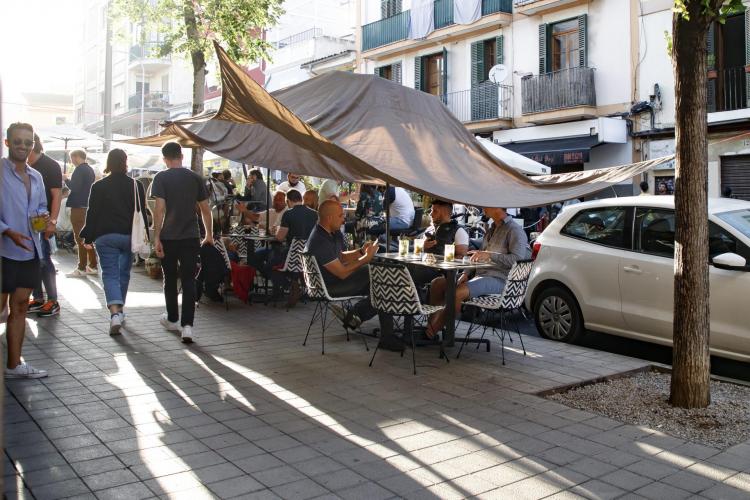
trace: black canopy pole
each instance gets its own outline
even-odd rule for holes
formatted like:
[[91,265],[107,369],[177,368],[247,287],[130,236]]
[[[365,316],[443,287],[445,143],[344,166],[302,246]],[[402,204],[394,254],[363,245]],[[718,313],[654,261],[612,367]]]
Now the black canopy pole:
[[267,167],[266,170],[266,203],[267,208],[266,211],[266,234],[271,235],[271,228],[269,227],[271,202],[270,201],[270,179],[271,181],[270,172],[270,167]]
[[384,196],[385,210],[385,214],[386,248],[386,252],[390,251],[390,221],[389,223],[390,215],[390,204],[387,199],[390,186],[389,183],[386,183],[386,188]]
[[246,181],[248,177],[248,173],[246,164],[244,163],[242,163],[242,167],[245,181]]

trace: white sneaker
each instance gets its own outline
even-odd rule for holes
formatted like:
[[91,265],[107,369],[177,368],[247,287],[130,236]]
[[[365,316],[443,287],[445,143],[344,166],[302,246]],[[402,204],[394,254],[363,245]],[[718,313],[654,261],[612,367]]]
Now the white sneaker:
[[169,321],[166,312],[160,317],[160,323],[166,330],[176,332],[180,332],[181,330],[180,324],[177,322],[173,322]]
[[120,335],[120,331],[122,326],[122,313],[116,313],[111,316],[109,333],[111,337],[112,336]]
[[48,371],[37,369],[24,362],[20,362],[15,368],[11,369],[5,368],[5,378],[11,378],[15,379],[26,378],[30,379],[43,378],[48,376]]
[[192,326],[188,325],[186,325],[182,327],[182,334],[181,336],[182,342],[188,344],[193,342],[194,337],[192,329]]
[[87,275],[97,275],[100,273],[99,272],[98,268],[91,268],[90,266],[86,266],[85,273]]
[[73,278],[81,278],[86,276],[86,272],[77,268],[73,270],[73,271],[66,274],[66,277]]

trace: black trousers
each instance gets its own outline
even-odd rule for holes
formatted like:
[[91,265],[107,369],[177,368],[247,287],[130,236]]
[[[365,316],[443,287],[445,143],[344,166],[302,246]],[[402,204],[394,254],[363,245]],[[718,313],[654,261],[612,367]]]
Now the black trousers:
[[[175,322],[179,319],[182,326],[193,326],[196,297],[195,279],[197,274],[200,246],[199,240],[195,238],[182,240],[162,240],[164,255],[161,263],[163,272],[164,291],[168,318],[169,322]],[[178,293],[177,282],[178,272],[182,287],[182,312],[181,319],[178,309]]]

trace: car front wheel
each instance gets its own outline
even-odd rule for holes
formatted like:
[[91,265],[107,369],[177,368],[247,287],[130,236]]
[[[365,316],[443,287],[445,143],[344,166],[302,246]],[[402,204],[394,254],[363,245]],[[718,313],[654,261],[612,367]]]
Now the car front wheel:
[[542,291],[534,303],[534,315],[537,328],[540,334],[545,338],[565,342],[574,342],[580,338],[583,333],[583,322],[581,312],[576,300],[568,290],[558,286],[552,286]]

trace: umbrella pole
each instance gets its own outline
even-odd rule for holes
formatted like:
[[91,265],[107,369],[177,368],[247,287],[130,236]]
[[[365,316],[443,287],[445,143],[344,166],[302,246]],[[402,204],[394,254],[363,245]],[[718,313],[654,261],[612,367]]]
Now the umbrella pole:
[[384,199],[385,207],[385,224],[386,246],[386,252],[390,251],[390,221],[389,223],[390,215],[390,204],[387,199],[388,193],[390,187],[389,183],[386,183],[386,187]]
[[267,234],[271,235],[271,228],[269,227],[271,202],[270,199],[270,167],[267,167],[266,172],[267,176],[266,177],[266,188],[267,186],[266,195],[266,202],[267,207],[266,214],[266,228]]

